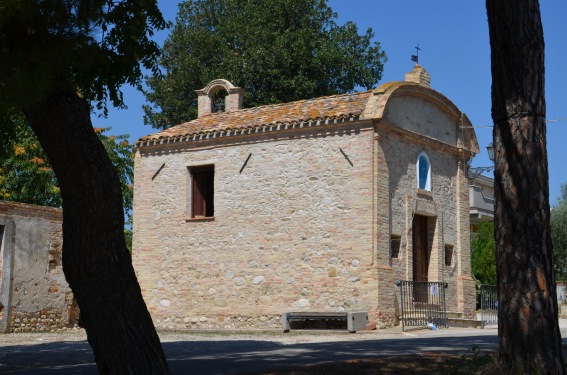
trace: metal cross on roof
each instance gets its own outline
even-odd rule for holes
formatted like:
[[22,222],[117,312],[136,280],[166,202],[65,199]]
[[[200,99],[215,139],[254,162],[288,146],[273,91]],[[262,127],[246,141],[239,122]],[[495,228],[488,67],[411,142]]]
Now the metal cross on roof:
[[411,60],[415,62],[417,65],[419,62],[419,51],[422,49],[418,46],[420,45],[418,43],[416,47],[415,46],[416,51],[416,55],[411,55]]

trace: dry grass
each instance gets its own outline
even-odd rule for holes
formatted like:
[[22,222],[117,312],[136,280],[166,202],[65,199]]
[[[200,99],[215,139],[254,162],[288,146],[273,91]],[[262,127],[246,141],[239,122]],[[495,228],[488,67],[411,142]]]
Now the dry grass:
[[387,358],[382,358],[346,361],[281,369],[254,373],[248,373],[243,375],[353,375],[383,375],[406,374],[415,374],[472,375],[498,375],[505,374],[499,368],[494,355],[477,355],[473,354],[467,355],[457,355],[442,353],[425,352],[419,355],[398,356]]

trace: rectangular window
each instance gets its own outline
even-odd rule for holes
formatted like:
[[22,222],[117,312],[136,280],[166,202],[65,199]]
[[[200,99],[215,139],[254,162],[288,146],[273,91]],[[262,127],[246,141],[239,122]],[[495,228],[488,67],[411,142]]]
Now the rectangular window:
[[399,258],[399,254],[401,245],[401,236],[397,235],[392,235],[391,238],[391,257],[394,258]]
[[191,218],[203,218],[214,217],[214,165],[207,165],[209,166],[191,167],[189,170],[191,177]]
[[453,245],[446,244],[445,247],[445,266],[450,266],[452,265],[453,251]]

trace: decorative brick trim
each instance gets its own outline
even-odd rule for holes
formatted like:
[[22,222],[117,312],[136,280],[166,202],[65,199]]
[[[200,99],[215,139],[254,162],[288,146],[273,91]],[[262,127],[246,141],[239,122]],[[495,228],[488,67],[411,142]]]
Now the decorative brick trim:
[[304,128],[311,128],[320,126],[340,124],[357,121],[360,117],[349,115],[334,117],[313,119],[302,121],[283,122],[231,129],[227,129],[206,131],[189,134],[177,137],[173,137],[145,140],[137,142],[134,150],[142,147],[192,142],[196,142],[215,139],[248,135],[261,135],[266,133],[287,130],[298,130]]

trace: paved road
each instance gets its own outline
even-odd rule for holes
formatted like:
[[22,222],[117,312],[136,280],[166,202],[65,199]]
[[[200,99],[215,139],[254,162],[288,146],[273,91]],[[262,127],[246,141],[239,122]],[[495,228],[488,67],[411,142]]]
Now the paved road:
[[[246,334],[199,334],[191,333],[161,334],[163,346],[173,374],[198,374],[202,375],[229,374],[284,367],[300,364],[309,364],[358,358],[370,358],[428,351],[444,351],[454,353],[467,353],[474,344],[484,351],[497,350],[497,329],[483,329],[453,329],[432,331],[424,330],[405,333],[389,330],[351,334],[333,332],[311,333],[304,331],[290,334],[272,333]],[[84,338],[84,332],[71,335],[38,334],[23,336],[24,342],[18,343],[19,338],[12,335],[0,336],[0,373],[40,375],[57,374],[98,374],[92,353]],[[567,338],[567,320],[562,327],[562,336]]]
[[174,374],[187,374],[187,368],[193,369],[193,373],[206,375],[221,374],[235,374],[246,371],[256,371],[273,368],[279,368],[293,365],[312,364],[358,358],[370,358],[428,351],[445,351],[466,353],[473,345],[477,345],[483,350],[495,350],[497,346],[497,337],[494,331],[479,335],[475,332],[466,332],[439,331],[433,334],[424,331],[411,335],[402,335],[392,338],[381,338],[365,339],[357,341],[340,341],[283,345],[276,343],[264,344],[259,349],[255,342],[243,341],[235,342],[235,349],[221,353],[214,351],[190,355],[183,354],[183,344],[176,343],[172,346],[165,344],[166,351],[175,355],[169,357],[170,368]]
[[[229,374],[283,367],[300,364],[308,364],[357,358],[368,358],[435,350],[458,352],[466,352],[475,344],[483,350],[492,350],[496,348],[497,338],[495,329],[479,330],[452,330],[416,331],[412,333],[403,333],[394,331],[368,332],[352,334],[340,332],[326,332],[310,333],[305,331],[289,334],[273,333],[245,334],[161,334],[162,342],[173,374],[200,374],[204,375]],[[0,372],[8,374],[29,374],[33,375],[62,374],[98,374],[92,353],[81,332],[70,335],[37,334],[18,337],[14,335],[0,336]]]

